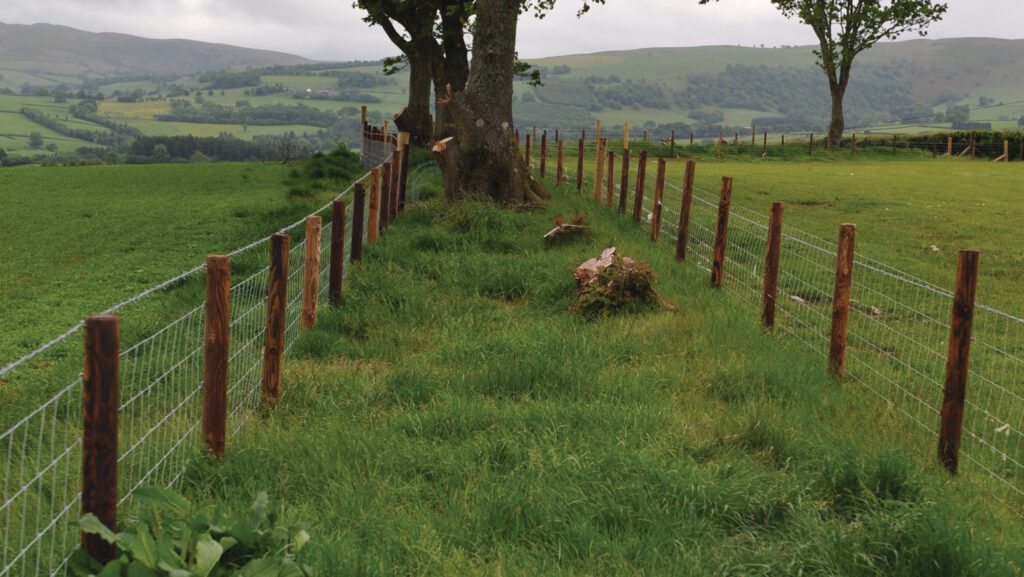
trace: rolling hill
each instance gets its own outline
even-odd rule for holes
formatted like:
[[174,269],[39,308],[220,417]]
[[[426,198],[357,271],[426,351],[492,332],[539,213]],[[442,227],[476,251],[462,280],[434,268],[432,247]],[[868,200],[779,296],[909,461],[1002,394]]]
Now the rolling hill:
[[0,86],[16,91],[26,84],[37,86],[56,86],[62,84],[75,88],[88,80],[106,79],[121,76],[154,76],[185,75],[208,70],[239,69],[309,63],[308,59],[282,53],[186,40],[154,40],[124,34],[87,32],[67,27],[47,24],[17,25],[0,23]]

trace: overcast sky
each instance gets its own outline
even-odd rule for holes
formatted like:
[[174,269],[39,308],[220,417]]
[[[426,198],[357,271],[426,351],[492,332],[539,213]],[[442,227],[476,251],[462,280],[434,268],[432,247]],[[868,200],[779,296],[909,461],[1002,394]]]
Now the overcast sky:
[[[351,0],[46,0],[0,0],[0,21],[11,24],[53,23],[95,32],[117,32],[152,38],[181,38],[281,51],[320,60],[376,59],[398,53],[379,29],[369,29],[361,20],[361,12],[351,7]],[[658,46],[737,45],[803,45],[817,42],[808,27],[784,19],[767,0],[722,0],[718,5],[698,6],[696,0],[611,0],[577,20],[578,0],[560,0],[559,7],[543,20],[523,17],[520,24],[519,54],[525,58]],[[948,0],[949,10],[944,20],[930,27],[929,38],[985,36],[1004,38],[1024,38],[1024,3],[1020,0]]]

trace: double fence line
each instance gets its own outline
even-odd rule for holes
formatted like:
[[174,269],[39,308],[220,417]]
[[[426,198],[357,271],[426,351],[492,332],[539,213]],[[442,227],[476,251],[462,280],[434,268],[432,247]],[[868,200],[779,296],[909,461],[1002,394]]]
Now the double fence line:
[[[658,159],[658,171],[649,166],[647,149],[635,155],[627,149],[609,150],[607,141],[549,143],[542,133],[540,146],[526,148],[530,165],[543,174],[554,160],[556,183],[574,183],[576,191],[651,228],[652,241],[673,244],[678,258],[711,273],[710,282],[750,302],[767,322],[771,303],[770,324],[818,352],[837,378],[853,380],[884,404],[923,452],[951,470],[978,482],[989,476],[995,483],[980,483],[996,499],[1024,518],[1024,320],[974,301],[970,269],[977,271],[977,252],[961,251],[957,291],[950,291],[869,258],[854,254],[852,224],[840,227],[839,244],[791,227],[781,228],[782,205],[772,206],[773,217],[731,203],[731,179],[725,177],[719,194],[693,187],[693,163],[681,183],[665,178],[665,159]],[[836,309],[845,309],[844,327],[835,327]],[[766,287],[766,271],[778,270],[771,287]],[[836,276],[844,276],[848,282],[841,293]],[[837,332],[844,340],[836,344]]]
[[[380,137],[382,131],[364,126],[363,161],[374,168],[320,210],[270,236],[226,255],[210,257],[208,262],[82,322],[39,350],[0,369],[0,377],[11,378],[25,372],[44,382],[53,382],[40,367],[54,362],[46,356],[81,335],[87,355],[81,374],[0,434],[0,529],[4,535],[0,564],[0,577],[19,575],[56,575],[65,570],[70,553],[82,543],[96,558],[109,559],[114,551],[103,541],[82,537],[75,524],[81,514],[92,512],[114,529],[118,507],[131,506],[132,492],[142,485],[176,486],[186,474],[188,463],[206,451],[217,455],[263,404],[271,403],[281,394],[280,365],[303,329],[314,326],[319,301],[339,305],[348,263],[361,260],[363,242],[372,243],[412,198],[406,199],[408,163],[404,139]],[[194,302],[185,313],[122,350],[119,335],[123,323],[144,322],[146,317],[131,310],[137,302],[158,302],[153,294],[172,288]],[[289,249],[290,234],[303,237]],[[331,220],[322,226],[321,214],[330,212]],[[206,284],[205,300],[198,289]]]

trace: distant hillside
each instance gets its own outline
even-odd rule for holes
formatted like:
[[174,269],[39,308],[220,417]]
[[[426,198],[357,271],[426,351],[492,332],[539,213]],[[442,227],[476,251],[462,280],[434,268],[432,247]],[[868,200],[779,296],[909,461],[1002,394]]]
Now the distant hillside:
[[[546,58],[530,61],[544,73],[544,86],[534,89],[518,85],[518,114],[531,122],[544,116],[542,108],[558,109],[559,118],[599,117],[609,127],[628,121],[632,124],[673,124],[705,134],[748,130],[751,122],[772,131],[820,130],[827,125],[829,96],[825,75],[817,68],[811,46],[768,48],[713,46],[685,48],[655,48]],[[923,39],[877,45],[857,58],[846,100],[847,127],[894,124],[948,127],[955,117],[962,121],[991,122],[995,128],[1016,128],[1018,118],[1024,114],[1024,40],[969,38],[933,40]]]
[[120,76],[151,76],[184,75],[210,70],[255,68],[312,62],[300,57],[276,52],[185,40],[155,40],[122,34],[86,32],[67,27],[46,24],[14,25],[0,23],[0,86],[16,90],[25,84],[50,87],[62,84],[75,87],[87,80],[103,79]]

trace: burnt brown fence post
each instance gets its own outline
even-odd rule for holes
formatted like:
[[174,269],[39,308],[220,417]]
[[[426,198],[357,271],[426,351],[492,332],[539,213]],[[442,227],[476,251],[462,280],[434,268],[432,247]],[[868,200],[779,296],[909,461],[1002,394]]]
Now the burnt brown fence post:
[[265,341],[262,380],[262,399],[264,403],[274,404],[281,395],[281,376],[285,343],[285,336],[290,236],[277,232],[271,237]]
[[630,160],[631,154],[629,149],[624,149],[622,157],[621,175],[618,210],[620,214],[625,214],[628,193],[629,181]]
[[607,153],[607,177],[605,197],[605,203],[608,208],[612,208],[614,201],[615,168],[615,152],[610,149]]
[[833,301],[832,308],[832,318],[829,361],[829,369],[835,379],[842,380],[844,374],[852,280],[856,226],[849,223],[843,223],[840,228]]
[[556,182],[556,186],[561,186],[564,182],[564,141],[558,139],[557,144],[557,159]]
[[959,254],[958,267],[952,314],[941,417],[940,440],[938,449],[940,461],[953,474],[957,473],[963,413],[965,401],[976,290],[979,259],[979,252],[963,250]]
[[665,182],[667,165],[667,159],[659,157],[655,188],[655,194],[653,202],[650,234],[652,242],[660,239],[660,234],[663,204],[663,199]]
[[230,256],[212,255],[207,258],[207,274],[205,310],[206,314],[204,357],[203,407],[202,414],[203,432],[209,452],[218,457],[223,453],[225,445],[227,393],[230,329]]
[[684,181],[684,185],[681,202],[680,219],[678,225],[677,232],[676,255],[679,262],[685,261],[689,234],[689,230],[694,184],[696,162],[692,159],[688,159],[686,165],[686,169]]
[[546,172],[547,148],[547,130],[543,130],[541,138],[540,154],[539,169],[540,179],[545,178]]
[[359,182],[354,185],[353,211],[351,237],[351,251],[350,258],[352,262],[361,262],[363,238],[365,212],[366,196],[365,188],[363,183]]
[[605,168],[607,148],[607,138],[601,138],[598,143],[595,173],[595,178],[593,194],[594,198],[594,202],[600,204],[602,199],[602,190],[605,184]]
[[[82,514],[92,513],[111,531],[117,532],[118,467],[119,347],[119,319],[115,316],[93,316],[86,319],[84,326],[83,403],[82,458],[82,492],[81,496]],[[97,535],[82,532],[82,547],[96,560],[104,564],[116,558],[117,548]]]
[[783,203],[776,202],[771,204],[768,239],[766,251],[765,274],[762,295],[762,322],[767,329],[774,328],[777,294],[779,262],[780,262],[782,229]]
[[720,289],[723,283],[728,224],[731,205],[731,198],[733,181],[732,177],[723,177],[722,182],[719,207],[713,251],[713,258],[711,274],[711,283],[713,288]]
[[642,214],[642,204],[645,191],[646,173],[648,154],[648,150],[641,150],[638,160],[637,176],[635,190],[633,208],[633,220],[638,223],[641,222]]

